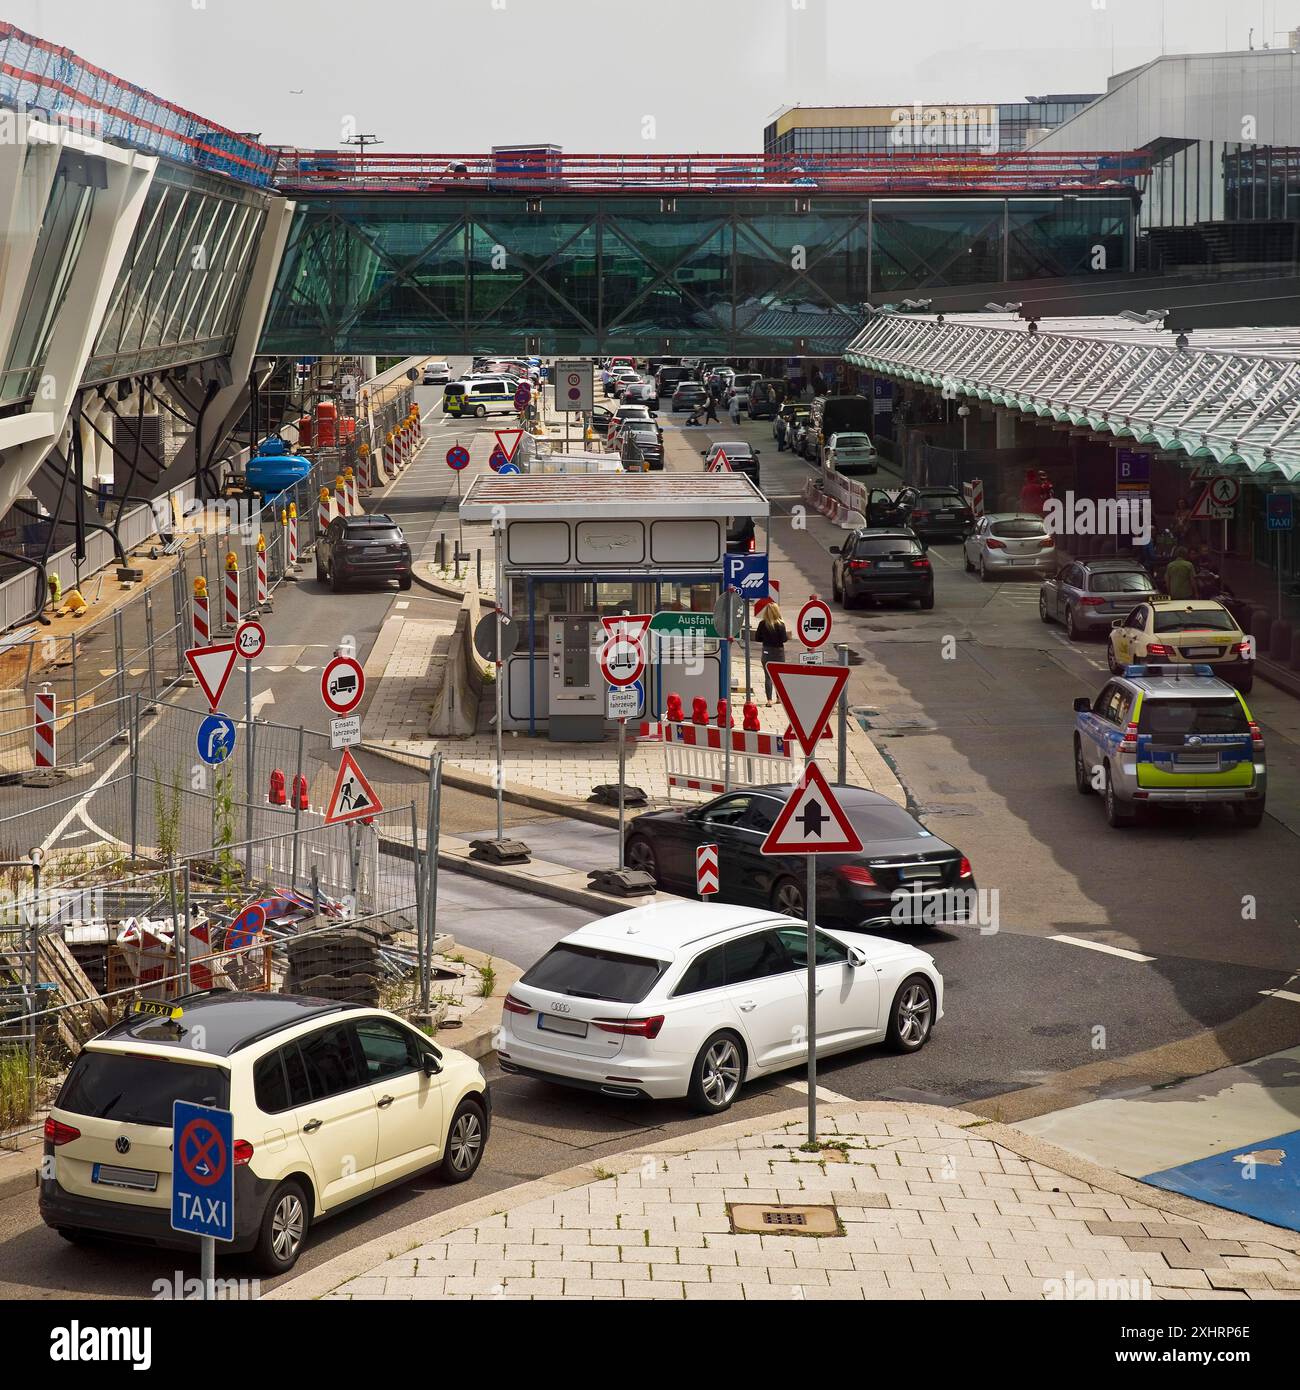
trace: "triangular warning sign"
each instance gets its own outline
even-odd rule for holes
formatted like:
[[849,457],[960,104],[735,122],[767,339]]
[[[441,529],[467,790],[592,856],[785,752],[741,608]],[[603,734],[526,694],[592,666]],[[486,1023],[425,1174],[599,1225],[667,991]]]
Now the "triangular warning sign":
[[819,732],[825,727],[828,717],[848,679],[849,669],[844,666],[811,666],[787,663],[772,663],[766,669],[790,720],[791,730],[805,753],[811,756],[814,752]]
[[602,617],[602,622],[609,638],[620,638],[635,645],[641,644],[652,619],[651,614],[633,615],[619,614],[621,615]]
[[730,472],[734,471],[724,450],[720,448],[711,461],[707,471],[712,472]]
[[382,804],[355,760],[350,749],[344,749],[334,787],[324,815],[324,824],[331,824],[370,818],[384,810]]
[[863,850],[862,842],[839,804],[818,765],[807,764],[804,774],[760,847],[762,853],[769,855],[835,853],[855,853]]
[[497,442],[508,462],[513,462],[515,453],[523,433],[521,429],[508,429],[494,432]]
[[238,655],[236,645],[232,642],[185,650],[185,656],[213,711],[217,709]]
[[1213,484],[1209,483],[1204,487],[1190,514],[1190,519],[1204,521],[1230,519],[1234,512],[1233,506],[1219,504],[1212,495]]

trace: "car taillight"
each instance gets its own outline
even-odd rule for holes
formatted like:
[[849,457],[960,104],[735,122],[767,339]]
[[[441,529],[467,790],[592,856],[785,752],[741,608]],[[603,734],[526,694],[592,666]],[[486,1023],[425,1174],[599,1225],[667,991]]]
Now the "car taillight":
[[851,570],[862,570],[870,568],[873,563],[869,560],[859,560],[850,560],[847,567]]
[[233,1163],[237,1166],[246,1164],[250,1162],[254,1152],[254,1146],[247,1140],[239,1139],[234,1142],[232,1151]]
[[922,509],[911,510],[910,516],[912,520],[919,520],[925,518],[925,511]]
[[836,871],[837,876],[846,882],[862,886],[878,886],[877,881],[867,867],[849,865],[840,867]]
[[1054,545],[1054,537],[1049,535],[1040,539],[1039,544],[1040,548],[1052,548]]
[[640,1036],[650,1039],[657,1037],[665,1021],[665,1016],[654,1016],[645,1018],[624,1020],[610,1019],[592,1019],[593,1025],[605,1032],[627,1035]]
[[1174,655],[1174,649],[1170,645],[1159,643],[1149,643],[1145,654],[1149,657],[1170,657]]
[[1095,607],[1103,605],[1105,601],[1103,598],[1094,596],[1083,596],[1078,601],[1081,606]]
[[503,1005],[505,1011],[517,1014],[529,1014],[534,1011],[527,1005],[512,995],[508,994]]
[[56,1146],[62,1145],[81,1137],[79,1130],[56,1120],[52,1117],[47,1117],[44,1126],[44,1139]]
[[922,557],[911,560],[911,567],[919,569],[927,569],[931,568],[931,563],[927,557]]
[[1118,746],[1118,751],[1128,753],[1136,753],[1138,748],[1138,726],[1136,722],[1130,722],[1126,727],[1121,741]]
[[1231,650],[1235,652],[1244,658],[1249,658],[1252,650],[1252,641],[1248,639],[1234,645]]
[[966,856],[962,856],[960,861],[959,870],[959,878],[963,879],[973,877],[973,870],[970,861]]
[[1006,545],[1003,541],[993,538],[988,538],[985,542],[987,548],[991,550],[1005,549]]
[[1251,720],[1249,724],[1252,746],[1255,749],[1262,749],[1264,745],[1264,740],[1261,729],[1255,721]]

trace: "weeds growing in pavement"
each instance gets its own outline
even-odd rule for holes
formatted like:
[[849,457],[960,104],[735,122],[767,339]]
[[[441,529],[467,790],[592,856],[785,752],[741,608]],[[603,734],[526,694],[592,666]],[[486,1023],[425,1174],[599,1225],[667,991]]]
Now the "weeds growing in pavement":
[[497,973],[490,956],[479,968],[481,978],[478,990],[478,995],[483,998],[490,998],[494,991]]
[[166,863],[171,863],[179,847],[179,830],[181,821],[182,793],[179,771],[174,771],[170,782],[165,782],[154,764],[152,771],[156,840],[159,857]]

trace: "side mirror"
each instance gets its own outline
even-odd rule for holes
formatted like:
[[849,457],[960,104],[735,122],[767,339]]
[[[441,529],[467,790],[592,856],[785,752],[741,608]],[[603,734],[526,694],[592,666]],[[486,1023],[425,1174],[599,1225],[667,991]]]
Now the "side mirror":
[[760,456],[762,450],[756,449],[752,450],[754,458]]
[[848,962],[851,967],[858,968],[867,965],[868,959],[866,953],[859,948],[851,945],[848,949]]
[[833,545],[828,549],[830,554],[837,555],[842,553],[842,547],[838,545]]
[[1073,700],[1073,708],[1076,713],[1089,712],[1091,709],[1091,702],[1089,698],[1085,697],[1078,697]]
[[432,1077],[439,1074],[442,1069],[441,1064],[435,1056],[431,1053],[425,1053],[423,1060],[423,1072],[426,1077]]

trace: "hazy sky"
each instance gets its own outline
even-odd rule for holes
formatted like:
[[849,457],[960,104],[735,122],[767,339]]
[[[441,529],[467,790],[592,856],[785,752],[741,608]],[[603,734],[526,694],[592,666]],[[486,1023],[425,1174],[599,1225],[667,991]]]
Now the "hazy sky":
[[1245,48],[1252,25],[1256,47],[1300,12],[1287,0],[759,0],[216,0],[0,0],[0,16],[138,84],[234,129],[260,132],[273,143],[334,147],[347,129],[380,135],[387,151],[475,152],[494,143],[552,141],[571,151],[742,152],[760,149],[763,125],[785,104],[906,104],[916,101],[1018,100],[1031,93],[1102,91],[1108,74],[1168,53]]

